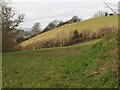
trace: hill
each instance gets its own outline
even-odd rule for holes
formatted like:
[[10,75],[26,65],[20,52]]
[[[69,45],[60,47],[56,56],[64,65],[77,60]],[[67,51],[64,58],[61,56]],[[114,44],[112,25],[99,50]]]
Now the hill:
[[108,35],[102,39],[94,40],[80,44],[67,47],[50,48],[46,49],[37,50],[25,51],[9,53],[3,53],[3,63],[2,67],[3,71],[3,85],[2,83],[3,88],[118,88],[118,41],[118,37],[116,33],[112,33],[114,34]]
[[110,27],[113,26],[117,27],[118,25],[118,16],[116,15],[112,16],[102,17],[93,18],[83,21],[71,24],[68,24],[52,30],[41,34],[34,37],[21,43],[20,45],[24,47],[29,46],[31,43],[33,47],[34,46],[35,46],[36,43],[39,43],[39,47],[41,43],[42,44],[43,44],[49,41],[54,41],[54,43],[59,42],[57,41],[61,42],[63,40],[70,41],[71,36],[73,35],[73,31],[77,29],[79,33],[80,32],[81,32],[85,30],[89,30],[90,32],[90,30],[94,32],[103,27],[108,26]]

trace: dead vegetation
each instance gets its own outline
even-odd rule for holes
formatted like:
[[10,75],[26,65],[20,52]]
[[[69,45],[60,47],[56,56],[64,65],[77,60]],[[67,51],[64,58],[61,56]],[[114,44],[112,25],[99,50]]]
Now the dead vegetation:
[[37,39],[35,43],[31,43],[27,45],[22,47],[22,50],[26,50],[37,49],[43,48],[56,47],[63,46],[67,46],[77,43],[81,43],[81,42],[90,40],[95,39],[102,38],[107,35],[117,31],[117,29],[113,26],[114,27],[109,27],[105,26],[107,27],[103,27],[97,30],[98,31],[86,30],[79,32],[78,31],[76,28],[73,32],[68,33],[67,32],[68,36],[66,39],[64,36],[65,33],[62,32],[57,35],[58,38],[50,37],[48,38],[50,39],[45,39],[44,41],[44,39],[40,41],[37,41]]

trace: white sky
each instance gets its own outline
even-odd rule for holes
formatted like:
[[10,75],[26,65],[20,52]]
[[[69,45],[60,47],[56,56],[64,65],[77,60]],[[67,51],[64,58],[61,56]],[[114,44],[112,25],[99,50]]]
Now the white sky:
[[114,1],[118,1],[120,0],[13,0],[13,2],[99,2],[104,1],[109,2],[107,1],[111,2]]
[[[75,15],[76,15],[82,19],[87,19],[91,17],[97,12],[102,10],[103,11],[110,11],[109,9],[105,8],[105,6],[103,2],[103,0],[11,0],[13,2],[12,4],[14,8],[17,13],[21,13],[25,14],[25,22],[20,26],[23,28],[31,28],[34,24],[36,22],[40,22],[43,29],[49,22],[50,22],[56,19],[65,21],[66,20],[70,19],[71,18]],[[117,5],[117,4],[119,0],[104,0],[104,1],[108,2],[112,2],[113,4]]]

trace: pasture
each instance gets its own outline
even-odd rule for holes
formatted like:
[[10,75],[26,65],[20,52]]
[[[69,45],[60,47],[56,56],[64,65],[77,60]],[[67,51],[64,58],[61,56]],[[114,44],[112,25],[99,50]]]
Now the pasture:
[[118,70],[117,59],[118,61],[117,51],[118,43],[116,39],[115,41],[116,34],[112,34],[102,39],[94,40],[77,45],[66,47],[51,48],[45,49],[26,51],[17,52],[9,53],[3,53],[3,88],[117,88],[118,86],[118,75],[117,68]]

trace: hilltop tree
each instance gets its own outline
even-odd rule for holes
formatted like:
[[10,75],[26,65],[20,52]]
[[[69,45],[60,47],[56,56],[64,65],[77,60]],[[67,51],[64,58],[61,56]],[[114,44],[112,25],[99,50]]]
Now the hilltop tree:
[[65,25],[64,24],[63,20],[62,22],[61,20],[57,26],[58,27]]
[[16,15],[12,8],[9,4],[9,2],[7,2],[4,0],[2,0],[0,4],[1,5],[1,9],[0,13],[1,11],[2,21],[2,37],[3,35],[2,40],[2,44],[3,48],[2,46],[3,51],[13,51],[16,43],[14,35],[15,31],[16,33],[17,27],[18,27],[20,23],[22,23],[24,19],[24,15],[22,14]]
[[49,23],[48,26],[47,25],[43,31],[44,32],[54,29],[56,26],[55,24],[51,23]]
[[108,12],[104,11],[100,11],[98,12],[93,16],[95,17],[108,16]]
[[74,16],[69,20],[64,23],[67,24],[68,24],[81,21],[80,17],[79,19],[78,16]]
[[73,16],[71,20],[69,21],[73,22],[77,22],[81,21],[80,17],[79,19],[78,16]]
[[48,24],[42,32],[42,33],[56,28],[57,27],[63,26],[63,25],[72,23],[81,21],[80,17],[79,19],[78,16],[73,16],[71,19],[64,22],[60,20],[54,20]]
[[57,27],[58,27],[58,26],[61,21],[57,20],[53,20],[53,21],[49,23],[43,31],[44,32],[51,30]]
[[39,22],[36,22],[32,28],[32,31],[33,35],[34,35],[40,32],[41,31],[40,24]]
[[55,28],[61,21],[56,19],[54,20],[50,23],[54,24]]
[[50,30],[56,28],[61,21],[58,20],[54,20],[48,24],[48,26]]

